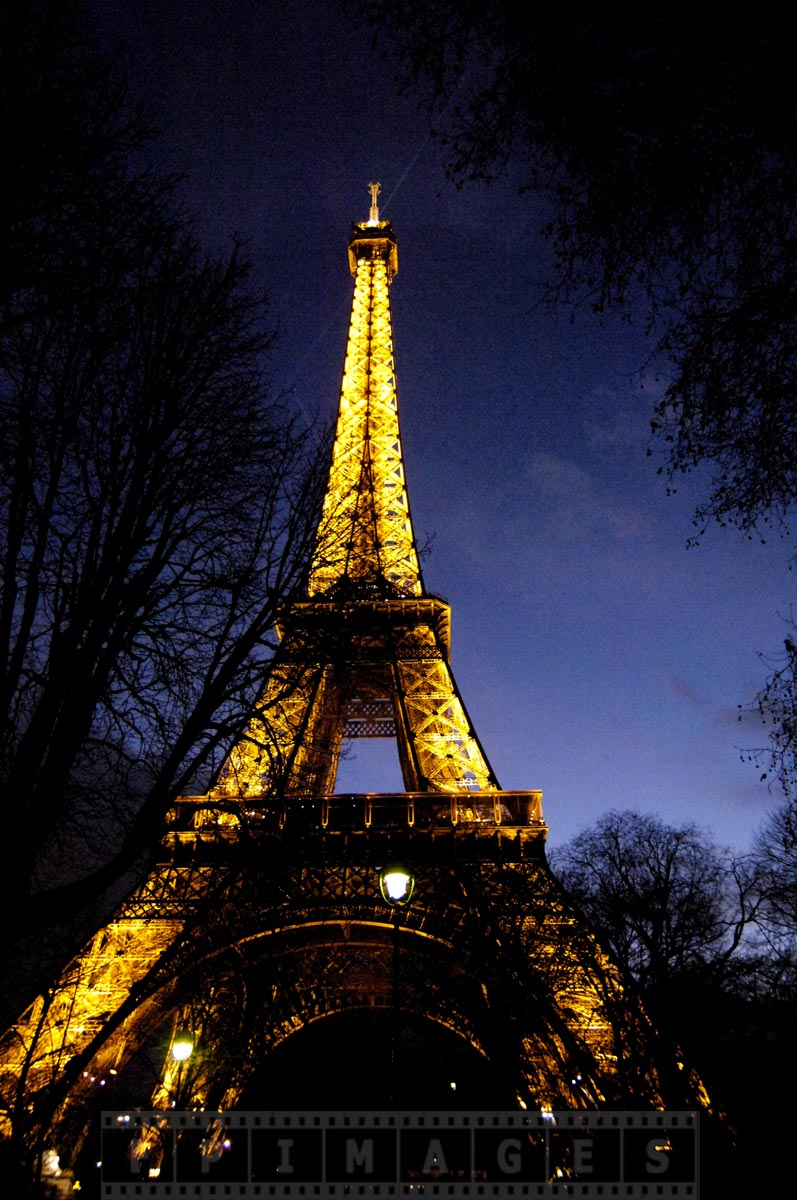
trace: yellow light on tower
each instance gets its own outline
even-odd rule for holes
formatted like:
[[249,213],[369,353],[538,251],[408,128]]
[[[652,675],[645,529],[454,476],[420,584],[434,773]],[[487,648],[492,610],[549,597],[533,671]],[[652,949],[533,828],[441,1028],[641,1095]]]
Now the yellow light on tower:
[[178,1033],[175,1037],[171,1049],[171,1056],[177,1062],[181,1063],[187,1061],[193,1052],[194,1046],[193,1039],[190,1034],[184,1033]]
[[398,865],[391,865],[383,868],[379,873],[380,890],[384,901],[392,907],[403,907],[410,902],[414,890],[415,880],[414,875],[405,867]]

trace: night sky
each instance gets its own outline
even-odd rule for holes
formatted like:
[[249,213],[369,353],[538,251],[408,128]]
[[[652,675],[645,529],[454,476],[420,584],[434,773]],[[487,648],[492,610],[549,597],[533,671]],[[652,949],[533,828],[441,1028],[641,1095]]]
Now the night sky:
[[[618,321],[602,325],[589,313],[546,315],[537,304],[546,252],[536,233],[543,212],[531,198],[517,199],[514,179],[458,191],[445,177],[442,156],[412,98],[400,97],[389,67],[372,49],[371,36],[337,0],[192,0],[91,0],[100,37],[123,48],[134,94],[152,106],[164,132],[151,161],[186,176],[182,192],[209,247],[226,247],[233,232],[243,237],[271,298],[270,315],[281,331],[273,377],[308,418],[331,419],[337,403],[351,296],[346,247],[352,220],[367,218],[370,180],[382,182],[381,215],[392,220],[399,244],[399,273],[393,286],[393,316],[404,455],[416,536],[433,543],[423,565],[426,587],[452,603],[452,667],[481,742],[504,788],[542,788],[552,847],[561,844],[609,810],[631,807],[676,824],[693,820],[722,844],[745,850],[756,827],[778,801],[739,748],[765,744],[766,734],[757,720],[738,721],[737,705],[750,703],[782,645],[793,591],[792,544],[776,536],[766,545],[730,530],[709,530],[697,548],[687,548],[695,502],[706,494],[699,477],[688,478],[671,498],[646,451],[652,407],[660,391],[641,335]],[[357,741],[339,776],[339,790],[388,790],[402,785],[392,744]]]

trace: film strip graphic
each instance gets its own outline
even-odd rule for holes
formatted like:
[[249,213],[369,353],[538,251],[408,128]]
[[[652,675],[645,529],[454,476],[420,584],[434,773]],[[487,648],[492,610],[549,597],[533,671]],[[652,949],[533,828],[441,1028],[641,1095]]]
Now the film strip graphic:
[[203,1112],[124,1110],[101,1114],[101,1196],[110,1200],[190,1198],[194,1200],[329,1200],[409,1198],[461,1200],[518,1200],[565,1197],[606,1200],[696,1200],[699,1196],[699,1123],[697,1113],[684,1111],[526,1112],[300,1112],[256,1111]]

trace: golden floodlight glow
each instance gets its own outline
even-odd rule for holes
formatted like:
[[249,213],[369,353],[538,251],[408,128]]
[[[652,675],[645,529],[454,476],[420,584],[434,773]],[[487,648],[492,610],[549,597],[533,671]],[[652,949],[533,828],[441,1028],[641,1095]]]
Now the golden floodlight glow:
[[399,866],[390,866],[380,871],[380,887],[384,900],[392,906],[401,906],[409,903],[414,889],[415,878],[406,868]]
[[398,597],[420,596],[422,587],[405,482],[400,438],[389,290],[397,262],[395,238],[386,222],[373,228],[366,223],[355,226],[349,249],[355,284],[331,470],[313,559],[309,588],[310,597],[322,596],[341,584],[382,586]]
[[[131,1167],[143,1175],[146,1156],[175,1119],[169,1110],[210,1112],[209,1088],[227,1111],[235,1107],[248,1077],[242,1042],[218,1055],[210,1029],[227,1029],[227,949],[242,948],[242,966],[255,982],[273,968],[272,1001],[254,1027],[263,1055],[318,1018],[385,1002],[392,948],[393,1078],[396,1085],[403,1010],[462,1035],[489,1061],[496,1019],[512,1018],[506,1058],[521,1110],[540,1107],[543,1119],[555,1125],[554,1109],[612,1107],[616,1097],[634,1096],[647,1111],[667,1107],[652,1058],[657,1034],[545,864],[541,793],[502,792],[463,705],[450,668],[450,606],[424,588],[410,517],[400,443],[389,291],[397,271],[397,239],[378,207],[379,184],[372,184],[369,221],[354,222],[347,245],[354,289],[336,435],[324,504],[305,590],[279,613],[278,644],[253,716],[208,795],[177,799],[152,869],[50,985],[0,1037],[0,1086],[8,1102],[0,1115],[0,1139],[30,1136],[31,1144],[56,1145],[75,1161],[106,1080],[133,1070],[150,1040],[161,994],[180,1004],[161,1036],[164,1058],[149,1108],[163,1114],[164,1125],[135,1127],[129,1113],[115,1116],[116,1127],[134,1134]],[[341,748],[351,738],[394,739],[404,790],[351,795],[336,791]],[[190,938],[192,915],[201,904],[218,904],[220,883],[229,899],[223,921],[210,921],[200,938]],[[710,1109],[709,1098],[683,1061],[677,1061],[687,1103]],[[262,847],[275,869],[266,889],[245,847]],[[462,962],[458,947],[485,946],[491,968],[481,980],[476,953]],[[204,1166],[229,1147],[221,1124],[203,1155]],[[207,977],[207,1006],[200,1022],[190,1005]],[[417,899],[405,853],[425,871]],[[318,919],[342,937],[317,936]],[[635,1064],[633,1088],[621,1071]],[[665,1147],[667,1134],[652,1132],[656,1146]]]
[[171,1048],[171,1054],[173,1059],[178,1062],[183,1062],[188,1060],[193,1052],[194,1046],[192,1038],[186,1034],[177,1034]]
[[[354,223],[347,248],[354,288],[335,438],[321,517],[312,554],[306,599],[286,615],[283,642],[259,708],[269,714],[267,723],[256,717],[231,751],[214,790],[215,796],[235,798],[265,794],[278,778],[287,796],[333,793],[343,737],[351,735],[337,652],[318,658],[319,629],[335,630],[332,647],[339,638],[342,612],[353,618],[344,636],[353,640],[355,660],[368,666],[370,675],[359,682],[367,694],[357,697],[367,705],[375,700],[390,710],[379,731],[353,736],[396,736],[405,788],[410,791],[458,793],[497,791],[499,785],[476,736],[455,685],[449,662],[449,606],[425,593],[410,514],[401,447],[389,288],[397,272],[397,244],[391,223],[378,217],[379,184],[373,183],[369,221]],[[480,807],[463,803],[456,819],[464,822],[493,821],[494,805],[490,802]]]

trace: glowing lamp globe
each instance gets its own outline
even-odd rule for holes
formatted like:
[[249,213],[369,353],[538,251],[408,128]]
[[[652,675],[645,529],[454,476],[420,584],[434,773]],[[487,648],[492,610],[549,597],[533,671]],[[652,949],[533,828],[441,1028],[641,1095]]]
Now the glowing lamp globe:
[[382,869],[379,876],[381,894],[385,902],[392,907],[403,906],[409,903],[414,889],[415,880],[413,875],[407,868],[397,865],[391,865]]
[[175,1038],[171,1048],[171,1054],[173,1059],[178,1062],[183,1062],[190,1058],[194,1048],[192,1038],[186,1034],[179,1034]]

